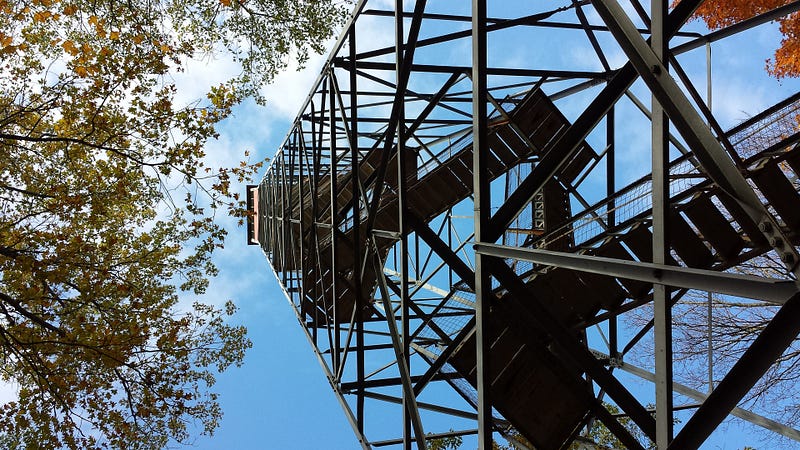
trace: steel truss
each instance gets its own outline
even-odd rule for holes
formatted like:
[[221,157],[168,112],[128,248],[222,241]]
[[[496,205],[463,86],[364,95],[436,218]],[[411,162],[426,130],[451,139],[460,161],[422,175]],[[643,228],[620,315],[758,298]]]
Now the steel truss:
[[[630,14],[615,0],[547,2],[416,1],[410,9],[361,0],[261,183],[247,193],[257,219],[248,226],[248,242],[260,243],[363,448],[391,446],[426,448],[426,440],[476,434],[481,448],[490,448],[498,433],[524,447],[520,436],[538,448],[563,448],[585,439],[583,432],[598,419],[628,448],[643,448],[643,436],[664,448],[699,448],[729,413],[798,441],[799,431],[737,407],[747,393],[800,333],[797,248],[800,223],[798,117],[800,96],[784,86],[788,98],[726,132],[700,92],[712,93],[711,78],[686,73],[681,58],[710,62],[710,48],[799,9],[799,1],[721,30],[705,34],[686,24],[701,0],[682,0],[671,12],[663,0],[645,6],[633,0]],[[673,379],[671,312],[688,290],[700,290],[777,305],[773,319],[723,377],[711,380],[708,395]],[[621,156],[632,154],[618,138],[632,128],[650,129],[649,162],[637,181],[617,175],[631,168]],[[784,263],[786,275],[780,279],[743,273],[742,264],[765,253]],[[623,359],[644,338],[652,339],[656,355],[650,372]],[[624,317],[652,304],[651,322],[637,330]],[[622,372],[654,382],[655,393],[641,391]],[[538,58],[579,49],[583,58]],[[685,418],[676,434],[672,428],[677,409]],[[609,402],[617,405],[633,426],[608,409]],[[621,48],[626,60],[613,66]],[[651,94],[650,108],[640,97]]]

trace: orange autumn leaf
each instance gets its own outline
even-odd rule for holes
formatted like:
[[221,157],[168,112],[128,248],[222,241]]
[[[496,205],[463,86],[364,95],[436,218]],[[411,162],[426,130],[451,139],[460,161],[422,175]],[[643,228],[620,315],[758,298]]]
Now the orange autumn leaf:
[[[695,13],[697,17],[701,18],[712,31],[723,28],[791,3],[791,0],[707,0],[701,4]],[[769,73],[778,78],[800,76],[800,14],[794,13],[778,19],[779,25],[783,38],[772,59],[766,61],[766,69]]]
[[49,11],[44,10],[46,11],[41,11],[34,13],[33,17],[33,21],[36,22],[43,22],[52,17],[52,13]]
[[79,52],[79,50],[75,43],[70,40],[66,40],[61,45],[64,50],[68,53],[73,56],[76,56]]

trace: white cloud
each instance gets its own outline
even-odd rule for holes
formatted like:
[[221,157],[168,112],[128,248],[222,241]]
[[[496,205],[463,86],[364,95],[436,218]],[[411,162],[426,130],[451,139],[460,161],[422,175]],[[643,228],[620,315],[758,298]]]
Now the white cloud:
[[[301,71],[297,60],[291,60],[287,68],[276,76],[272,83],[264,87],[262,92],[267,100],[267,113],[273,118],[279,118],[285,120],[292,120],[298,112],[319,74],[328,56],[315,54],[310,58],[305,67]],[[331,40],[328,46],[332,44]]]
[[7,382],[0,382],[0,404],[4,405],[12,401],[16,401],[18,399],[18,395],[19,389],[17,383]]
[[205,99],[210,88],[234,77],[240,73],[240,65],[228,55],[224,54],[212,55],[202,59],[192,59],[185,62],[185,70],[181,72],[173,72],[172,77],[178,89],[176,100],[178,105],[187,105],[193,103],[199,99]]

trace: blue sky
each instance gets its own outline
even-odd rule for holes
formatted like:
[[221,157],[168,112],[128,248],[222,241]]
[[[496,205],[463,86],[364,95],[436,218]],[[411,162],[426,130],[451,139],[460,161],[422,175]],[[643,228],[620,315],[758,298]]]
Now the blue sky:
[[[235,226],[232,220],[222,219],[228,224],[229,234],[227,246],[216,255],[221,275],[213,281],[206,300],[220,303],[231,297],[241,309],[234,320],[247,326],[254,345],[248,354],[243,368],[233,368],[219,377],[215,390],[221,394],[220,399],[225,415],[215,436],[198,438],[194,449],[357,449],[357,442],[306,338],[259,248],[245,245],[244,230]],[[250,150],[255,158],[271,157],[282,142],[293,118],[317,76],[323,57],[315,57],[301,73],[292,68],[278,77],[273,85],[264,89],[270,104],[263,108],[248,102],[237,109],[233,117],[220,126],[220,139],[210,144],[208,154],[220,164],[236,163],[244,150]],[[763,62],[780,39],[774,29],[759,29],[736,38],[723,47],[714,47],[715,110],[726,128],[796,91],[799,84],[791,80],[778,83],[763,74]],[[190,99],[204,83],[231,74],[236,67],[222,59],[205,68],[199,63],[179,79],[180,84],[192,87],[185,95]],[[649,139],[648,130],[632,129],[622,131],[621,141],[630,142],[630,170],[622,169],[620,175],[625,181],[639,177],[643,155],[636,149]],[[729,424],[728,440],[716,438],[703,448],[731,449],[759,443],[743,441],[737,423]],[[681,61],[697,77],[704,77],[704,52],[681,57]],[[581,111],[581,104],[559,104],[569,118]],[[503,55],[508,66],[526,54],[511,52]],[[541,54],[540,58],[579,57],[579,48],[569,55]],[[387,42],[388,36],[374,29],[374,41]],[[469,48],[462,45],[452,58],[461,57]],[[620,60],[612,59],[612,66],[618,67]],[[396,425],[386,423],[387,428],[398,429]],[[431,2],[441,8],[444,2]],[[649,99],[639,87],[643,99]]]
[[[240,309],[233,320],[246,326],[254,347],[248,351],[243,367],[230,369],[219,377],[214,390],[219,393],[224,416],[220,427],[213,437],[199,437],[191,448],[201,449],[348,449],[357,447],[357,442],[307,340],[259,247],[245,245],[245,230],[236,226],[234,219],[218,218],[226,223],[229,234],[225,247],[214,258],[220,269],[220,276],[214,279],[204,301],[219,303],[232,298]],[[219,165],[235,163],[247,149],[251,151],[251,161],[273,157],[318,72],[323,58],[318,55],[303,72],[295,66],[278,76],[273,84],[265,89],[270,103],[265,107],[248,102],[238,107],[233,116],[220,126],[220,139],[210,143],[210,154]],[[187,99],[201,92],[203,82],[209,84],[234,72],[235,65],[223,59],[215,62],[208,71],[200,64],[186,72],[186,80],[179,78],[178,83],[188,82],[194,88],[185,94]],[[201,82],[193,83],[195,74],[199,74]]]

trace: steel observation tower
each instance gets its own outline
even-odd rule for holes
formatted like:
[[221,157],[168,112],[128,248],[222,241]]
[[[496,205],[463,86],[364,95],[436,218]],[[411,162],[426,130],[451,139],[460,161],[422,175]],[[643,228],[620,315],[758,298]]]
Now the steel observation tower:
[[[800,10],[799,1],[711,33],[689,19],[702,0],[640,2],[624,0],[489,1],[419,0],[415,2],[363,0],[358,3],[261,183],[248,188],[248,242],[262,248],[362,447],[426,448],[433,439],[475,434],[482,449],[500,436],[523,449],[592,448],[586,431],[599,421],[627,448],[698,448],[729,414],[790,439],[800,440],[800,431],[737,405],[797,338],[800,328],[799,264],[800,224],[800,95],[792,83],[779,84],[765,75],[745,78],[744,91],[730,91],[726,80],[747,75],[734,71],[725,59],[766,24]],[[686,382],[686,365],[674,362],[677,310],[708,294],[708,384],[702,388]],[[730,366],[714,367],[719,339],[712,294],[767,310],[767,322]],[[760,98],[747,119],[732,121],[723,105],[737,98]],[[636,365],[628,357],[641,345],[651,360]],[[763,68],[763,60],[740,55],[743,66]],[[773,270],[756,270],[754,261],[772,261]]]

